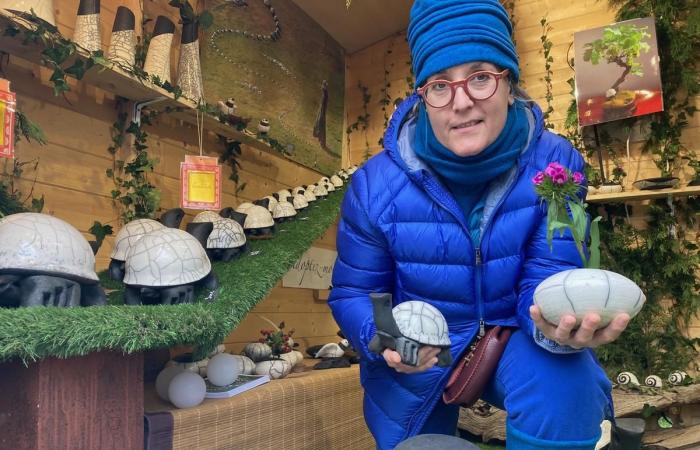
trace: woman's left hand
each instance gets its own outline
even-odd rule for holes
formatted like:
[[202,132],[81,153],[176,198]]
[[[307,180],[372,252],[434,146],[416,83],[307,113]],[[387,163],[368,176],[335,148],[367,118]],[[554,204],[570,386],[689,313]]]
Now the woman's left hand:
[[548,338],[553,340],[562,345],[566,345],[576,348],[582,348],[587,347],[594,348],[612,342],[617,339],[627,326],[630,320],[630,316],[625,313],[618,314],[606,327],[596,329],[601,320],[599,315],[595,313],[589,313],[585,315],[578,329],[574,330],[576,319],[573,315],[566,315],[562,316],[558,325],[551,324],[544,319],[538,306],[532,305],[530,308],[530,314],[536,327]]

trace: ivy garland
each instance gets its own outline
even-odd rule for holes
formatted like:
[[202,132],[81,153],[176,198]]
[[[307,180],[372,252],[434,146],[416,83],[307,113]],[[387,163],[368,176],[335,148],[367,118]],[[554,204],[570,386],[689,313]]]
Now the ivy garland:
[[[384,52],[383,65],[383,84],[381,90],[380,88],[381,97],[378,103],[381,107],[384,121],[383,122],[383,131],[387,128],[389,123],[390,115],[387,110],[392,101],[389,89],[391,87],[391,83],[388,78],[390,72],[394,65],[394,63],[392,63],[387,66],[387,60],[392,53],[393,53],[394,39],[392,39]],[[383,132],[378,141],[378,146],[383,147],[384,142]]]
[[355,131],[360,131],[364,133],[365,143],[365,148],[364,161],[367,161],[371,155],[368,139],[367,132],[369,124],[370,115],[368,111],[368,106],[371,99],[371,95],[367,86],[364,86],[360,80],[357,86],[362,93],[363,102],[362,109],[364,114],[358,116],[355,122],[354,122],[347,127],[346,132],[348,148],[350,144],[350,136]]
[[543,118],[546,129],[554,129],[554,124],[549,120],[554,110],[552,103],[554,98],[552,85],[553,73],[552,68],[553,58],[551,55],[551,50],[553,45],[552,41],[548,38],[548,34],[552,29],[546,17],[543,17],[540,22],[542,28],[542,32],[540,39],[542,44],[544,60],[545,60],[545,75],[542,80],[544,81],[545,87],[545,100],[548,108],[543,113]]

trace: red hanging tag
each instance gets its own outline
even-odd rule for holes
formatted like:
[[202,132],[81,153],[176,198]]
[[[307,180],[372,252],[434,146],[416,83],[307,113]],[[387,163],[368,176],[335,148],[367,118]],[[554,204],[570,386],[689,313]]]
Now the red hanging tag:
[[221,209],[221,167],[218,163],[218,158],[214,157],[210,157],[186,155],[184,162],[181,162],[181,207],[192,209]]
[[0,78],[0,124],[2,124],[2,131],[0,134],[0,157],[5,158],[14,158],[14,131],[16,104],[16,94],[10,91],[10,84],[9,80]]

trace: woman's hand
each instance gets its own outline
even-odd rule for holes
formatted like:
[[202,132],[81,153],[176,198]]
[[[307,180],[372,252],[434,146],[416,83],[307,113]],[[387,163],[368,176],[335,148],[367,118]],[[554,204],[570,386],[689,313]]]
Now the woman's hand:
[[425,346],[421,346],[418,351],[418,362],[416,366],[412,366],[403,364],[399,353],[388,348],[383,351],[383,356],[388,366],[394,368],[397,372],[410,374],[422,372],[429,369],[435,365],[438,360],[437,356],[441,350],[439,347]]
[[617,339],[627,326],[630,320],[630,316],[625,313],[618,314],[606,327],[599,329],[595,329],[601,320],[599,315],[595,313],[589,313],[585,315],[579,328],[573,331],[577,319],[572,315],[566,315],[562,316],[558,325],[551,324],[544,319],[538,306],[534,305],[530,307],[530,314],[536,327],[548,338],[553,340],[562,345],[568,345],[574,348],[582,348],[587,347],[594,348],[612,342]]

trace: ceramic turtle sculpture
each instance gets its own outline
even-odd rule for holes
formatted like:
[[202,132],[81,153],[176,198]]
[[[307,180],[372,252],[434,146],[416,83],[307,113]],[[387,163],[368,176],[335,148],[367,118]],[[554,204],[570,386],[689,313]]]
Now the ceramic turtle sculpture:
[[124,278],[124,262],[129,249],[142,237],[146,234],[154,230],[168,227],[173,228],[178,228],[184,216],[184,211],[180,208],[176,208],[166,211],[157,221],[152,219],[137,219],[128,223],[120,229],[115,239],[115,244],[110,255],[111,259],[108,270],[109,275],[113,280],[120,281]]
[[349,179],[349,175],[348,174],[345,170],[341,170],[338,172],[338,176],[345,181],[346,181]]
[[236,110],[237,106],[233,98],[228,98],[224,101],[221,100],[217,102],[218,109],[221,113],[228,116],[236,114]]
[[292,193],[287,189],[282,189],[278,191],[277,190],[278,199],[284,199],[292,196]]
[[330,179],[329,178],[324,176],[319,179],[319,183],[329,183],[330,181]]
[[70,224],[51,215],[36,213],[16,213],[0,219],[0,306],[10,307],[25,306],[57,306],[64,307],[105,305],[106,298],[95,272],[95,259],[91,246],[78,230]]
[[359,168],[355,165],[354,165],[347,169],[346,168],[346,173],[349,175],[351,175]]
[[449,367],[452,362],[447,322],[438,309],[428,303],[420,301],[409,301],[403,302],[392,308],[392,294],[383,293],[379,294],[371,293],[370,297],[373,305],[374,319],[377,330],[368,347],[371,351],[380,354],[387,348],[397,351],[400,355],[403,363],[414,367],[418,362],[418,350],[423,344],[441,348],[438,358],[438,366]]
[[275,222],[270,212],[265,206],[253,205],[251,207],[246,209],[245,212],[246,216],[243,227],[247,235],[254,239],[271,238],[274,232]]
[[303,192],[304,197],[307,201],[309,203],[316,201],[317,199],[312,189],[305,189]]
[[190,232],[169,228],[165,228],[149,232],[136,242],[128,251],[125,263],[126,273],[124,279],[125,288],[124,295],[125,303],[129,305],[148,304],[169,304],[192,303],[195,298],[195,287],[202,287],[205,291],[206,300],[212,301],[216,296],[219,282],[211,269],[211,264],[204,247],[213,227],[211,222],[190,224]]
[[206,211],[197,215],[192,222],[187,227],[187,232],[193,232],[193,227],[195,223],[212,222],[213,228],[207,238],[206,249],[207,254],[211,260],[219,260],[224,262],[228,262],[245,252],[246,242],[245,232],[242,225],[247,215],[233,211],[228,212],[229,217],[222,217],[217,213],[210,211]]
[[243,202],[237,207],[236,207],[235,211],[241,213],[246,213],[246,210],[250,208],[251,207],[256,206],[252,203],[248,202]]
[[258,127],[258,131],[262,134],[266,134],[269,133],[270,129],[270,123],[268,119],[264,118],[259,121]]
[[294,216],[296,216],[297,212],[292,203],[285,201],[279,201],[272,214],[274,220],[279,223],[288,221],[293,220]]
[[330,182],[325,182],[324,185],[327,190],[329,193],[335,191],[336,189],[334,185],[329,181]]
[[308,202],[304,196],[305,195],[299,194],[295,194],[292,198],[292,204],[295,209],[295,210],[300,211],[308,207]]
[[344,183],[342,179],[337,175],[333,175],[330,179],[330,183],[336,188],[342,187]]
[[324,184],[319,184],[317,185],[310,185],[308,189],[312,189],[313,194],[319,199],[323,199],[327,197],[328,195],[328,191]]
[[292,196],[293,195],[303,194],[303,193],[305,189],[303,186],[298,186],[291,189]]
[[272,211],[277,204],[278,200],[272,195],[268,195],[270,196],[264,196],[262,200],[268,199],[268,205],[267,207],[268,211],[272,212]]

